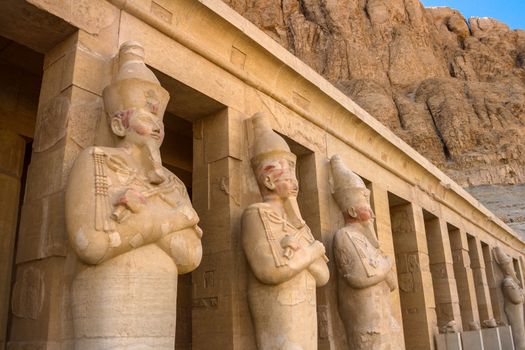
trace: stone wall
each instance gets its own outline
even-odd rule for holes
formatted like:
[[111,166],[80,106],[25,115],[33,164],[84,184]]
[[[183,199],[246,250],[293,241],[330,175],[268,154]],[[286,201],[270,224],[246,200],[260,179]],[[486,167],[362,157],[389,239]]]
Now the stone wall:
[[[72,11],[54,6],[48,1],[30,0],[39,7],[37,12],[72,24],[76,30],[64,34],[59,43],[34,46],[45,55],[31,162],[27,182],[27,193],[22,207],[12,304],[13,313],[9,337],[9,349],[73,347],[70,305],[70,281],[81,266],[72,252],[65,235],[63,198],[69,170],[80,151],[90,145],[111,145],[102,106],[101,91],[112,80],[119,45],[128,40],[138,40],[144,44],[147,62],[172,96],[165,122],[181,117],[193,145],[192,160],[188,163],[188,151],[178,152],[177,147],[188,144],[189,136],[182,143],[171,139],[163,151],[171,164],[191,173],[193,204],[201,219],[204,251],[201,266],[191,275],[191,286],[185,279],[183,319],[191,324],[192,348],[255,349],[254,336],[246,298],[246,261],[240,246],[240,215],[247,206],[260,200],[249,160],[253,139],[247,118],[262,110],[270,115],[272,128],[284,136],[298,157],[299,179],[304,192],[299,203],[316,239],[322,240],[331,256],[333,233],[342,226],[342,218],[331,193],[328,158],[339,153],[347,165],[365,180],[371,190],[379,241],[384,252],[395,258],[398,277],[402,290],[391,294],[397,323],[416,328],[396,338],[397,344],[415,344],[426,349],[431,349],[439,320],[479,320],[480,311],[489,304],[475,292],[475,277],[484,265],[469,262],[481,257],[479,247],[500,245],[522,265],[524,243],[504,224],[453,181],[328,82],[224,4],[215,0],[143,1],[69,1]],[[345,347],[344,332],[337,311],[334,281],[318,291],[319,349],[341,349]],[[502,275],[484,256],[488,278],[482,296],[494,295],[493,306],[503,299],[496,292]],[[188,348],[188,326],[178,344]],[[468,302],[462,302],[457,295],[460,289],[468,294]],[[429,242],[435,242],[442,247],[429,252]],[[25,42],[24,35],[10,39]]]

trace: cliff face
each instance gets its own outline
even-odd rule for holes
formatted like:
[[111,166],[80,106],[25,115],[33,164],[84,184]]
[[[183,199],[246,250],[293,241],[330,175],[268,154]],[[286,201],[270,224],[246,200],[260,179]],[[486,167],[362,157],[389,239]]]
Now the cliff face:
[[509,30],[505,24],[489,18],[472,18],[467,21],[458,11],[448,8],[426,8],[417,0],[223,0],[229,5],[338,87],[372,115],[389,127],[399,136],[464,187],[473,187],[481,185],[513,185],[525,182],[525,30]]

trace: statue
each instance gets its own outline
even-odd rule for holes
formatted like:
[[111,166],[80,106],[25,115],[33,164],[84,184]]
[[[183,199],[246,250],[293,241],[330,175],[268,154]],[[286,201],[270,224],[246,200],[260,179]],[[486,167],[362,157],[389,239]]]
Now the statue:
[[525,350],[525,332],[524,311],[523,307],[524,299],[524,293],[522,287],[520,287],[512,262],[512,258],[501,249],[502,248],[498,246],[494,248],[494,257],[504,275],[502,283],[502,287],[504,298],[504,310],[511,328],[516,350]]
[[199,219],[191,204],[184,184],[173,174],[162,166],[159,149],[164,137],[163,115],[169,98],[168,93],[144,63],[144,49],[137,42],[125,42],[120,49],[120,68],[115,82],[105,88],[103,92],[104,105],[112,131],[119,138],[116,147],[89,147],[79,155],[71,171],[66,193],[66,222],[69,239],[75,253],[83,263],[72,284],[72,310],[76,349],[134,348],[138,344],[149,349],[173,349],[175,341],[177,275],[189,272],[197,267],[202,257],[201,237],[203,233],[197,225]]
[[242,219],[242,245],[251,270],[248,279],[248,300],[255,331],[258,350],[315,350],[317,346],[316,287],[325,285],[329,278],[329,273],[324,245],[315,239],[302,218],[297,205],[298,184],[295,173],[296,158],[284,140],[272,130],[266,116],[258,112],[252,119],[255,141],[252,165],[264,202],[251,205],[244,211]]
[[349,348],[354,350],[363,349],[391,349],[395,347],[392,334],[400,329],[392,315],[390,300],[390,292],[397,288],[396,276],[392,269],[393,263],[391,259],[380,251],[373,224],[374,214],[370,206],[370,193],[361,178],[345,167],[339,155],[331,157],[331,163],[334,186],[334,197],[344,216],[345,226],[335,233],[333,246],[338,274],[338,301],[339,313],[344,324]]

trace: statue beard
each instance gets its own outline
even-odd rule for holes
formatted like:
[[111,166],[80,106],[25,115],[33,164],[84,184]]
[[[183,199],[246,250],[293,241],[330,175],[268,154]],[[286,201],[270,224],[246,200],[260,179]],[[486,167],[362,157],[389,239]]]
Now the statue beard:
[[287,221],[291,223],[294,227],[299,228],[303,227],[305,224],[305,222],[301,215],[298,203],[296,196],[289,196],[283,201],[284,213],[285,211]]
[[379,249],[379,243],[376,234],[374,224],[374,220],[372,219],[360,223],[363,229],[363,233],[368,240],[375,248]]
[[147,176],[150,183],[155,184],[160,184],[166,180],[163,170],[159,144],[154,140],[150,140],[144,145],[144,149],[147,162],[149,168],[147,172]]

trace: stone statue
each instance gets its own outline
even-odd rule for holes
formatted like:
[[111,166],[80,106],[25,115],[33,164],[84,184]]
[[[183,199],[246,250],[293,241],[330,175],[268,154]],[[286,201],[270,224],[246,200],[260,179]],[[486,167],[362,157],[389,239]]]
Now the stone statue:
[[504,310],[511,328],[516,350],[525,350],[525,332],[524,311],[523,307],[524,299],[524,292],[518,281],[512,262],[512,258],[501,249],[502,248],[498,246],[494,248],[494,256],[504,275],[502,283],[502,288],[504,296]]
[[252,119],[255,141],[252,165],[264,202],[251,205],[244,211],[242,219],[242,244],[251,272],[248,278],[248,301],[255,328],[257,346],[259,350],[316,350],[317,344],[316,288],[327,283],[329,275],[324,245],[319,241],[315,240],[299,211],[297,202],[298,184],[295,173],[296,157],[283,139],[272,130],[266,116],[258,112]]
[[392,334],[400,329],[392,315],[390,300],[390,292],[397,288],[397,282],[395,274],[392,269],[393,265],[392,260],[381,252],[373,224],[374,214],[370,206],[370,193],[361,178],[345,167],[339,155],[331,157],[334,191],[333,195],[343,214],[345,222],[345,226],[335,233],[333,246],[338,275],[338,299],[339,313],[344,324],[348,342],[349,348],[353,350],[386,349],[395,349],[395,344]]
[[175,338],[177,275],[189,272],[197,267],[202,257],[201,237],[203,233],[197,225],[199,219],[191,204],[184,184],[173,174],[162,166],[159,149],[164,137],[163,115],[169,98],[168,93],[144,63],[144,49],[137,42],[125,42],[120,49],[120,68],[115,82],[104,89],[103,98],[111,129],[118,139],[116,147],[89,147],[79,155],[71,171],[66,194],[66,221],[69,240],[76,254],[83,263],[72,284],[72,306],[76,349],[136,348],[137,344],[147,349],[174,349]]

